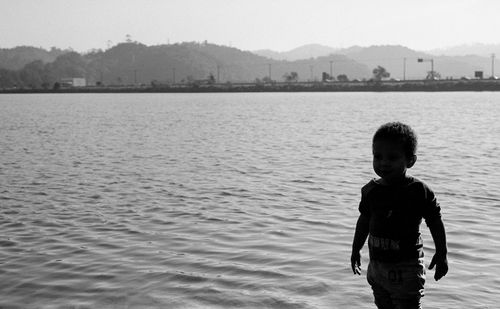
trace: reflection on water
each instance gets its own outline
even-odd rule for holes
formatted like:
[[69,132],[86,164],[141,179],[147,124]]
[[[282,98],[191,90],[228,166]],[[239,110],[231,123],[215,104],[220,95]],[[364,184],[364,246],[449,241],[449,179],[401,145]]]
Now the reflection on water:
[[[498,301],[500,247],[498,219],[500,215],[499,139],[500,93],[283,93],[279,94],[218,94],[0,95],[0,275],[0,307],[41,308],[204,308],[208,307],[285,308],[373,308],[371,292],[364,278],[351,275],[349,260],[351,243],[361,186],[374,176],[371,167],[371,135],[381,123],[395,119],[410,123],[420,136],[419,160],[411,172],[434,188],[442,205],[445,223],[448,231],[450,274],[437,284],[429,270],[425,308],[494,308]],[[433,243],[424,224],[427,259],[432,255]],[[367,264],[366,248],[362,267]]]

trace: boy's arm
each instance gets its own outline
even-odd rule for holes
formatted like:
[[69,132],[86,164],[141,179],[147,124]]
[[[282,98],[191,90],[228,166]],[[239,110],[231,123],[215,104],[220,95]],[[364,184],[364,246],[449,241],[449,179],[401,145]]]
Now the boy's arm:
[[433,269],[435,265],[436,267],[434,278],[437,281],[446,275],[448,271],[447,250],[447,246],[445,230],[443,222],[440,217],[439,217],[427,223],[434,241],[436,251],[433,257],[429,266],[429,269]]
[[361,261],[360,252],[368,236],[369,230],[369,216],[362,214],[361,213],[357,221],[355,233],[352,246],[351,263],[351,267],[354,274],[361,275]]

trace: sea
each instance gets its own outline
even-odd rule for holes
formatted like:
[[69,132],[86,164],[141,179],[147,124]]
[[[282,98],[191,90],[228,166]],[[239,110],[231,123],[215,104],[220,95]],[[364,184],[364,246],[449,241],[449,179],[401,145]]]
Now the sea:
[[[423,308],[500,308],[500,92],[447,92],[325,93],[97,94],[0,94],[0,308],[374,308],[372,292],[366,280],[367,247],[362,250],[362,276],[354,275],[350,267],[350,254],[362,186],[375,177],[371,161],[371,138],[376,129],[385,122],[402,121],[412,126],[419,136],[418,161],[409,173],[427,183],[436,193],[447,232],[449,274],[436,283],[433,270],[428,270]],[[421,224],[427,266],[434,252],[434,245],[426,224]]]

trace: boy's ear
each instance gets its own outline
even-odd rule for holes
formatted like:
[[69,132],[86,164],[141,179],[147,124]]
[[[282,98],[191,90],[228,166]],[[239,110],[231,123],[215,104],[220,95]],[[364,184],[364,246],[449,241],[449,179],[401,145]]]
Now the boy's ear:
[[417,157],[418,156],[414,155],[409,159],[407,166],[407,168],[411,168],[416,162],[417,161]]

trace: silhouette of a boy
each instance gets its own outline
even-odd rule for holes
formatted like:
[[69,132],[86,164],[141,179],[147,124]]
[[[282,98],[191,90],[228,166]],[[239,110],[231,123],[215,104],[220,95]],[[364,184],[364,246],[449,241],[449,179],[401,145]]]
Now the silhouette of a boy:
[[432,190],[423,182],[406,174],[407,169],[412,167],[416,161],[417,138],[415,132],[407,125],[397,122],[383,124],[373,136],[372,146],[374,171],[381,178],[372,180],[361,189],[362,193],[359,209],[360,215],[358,219],[352,247],[351,266],[354,274],[361,275],[360,251],[368,237],[368,243],[370,260],[367,271],[367,279],[372,288],[376,305],[380,309],[397,308],[406,309],[421,308],[421,298],[424,294],[425,275],[423,245],[419,230],[422,219],[426,221],[435,244],[436,252],[431,261],[429,269],[436,267],[434,278],[438,280],[447,274],[448,270],[446,236],[439,205]]

